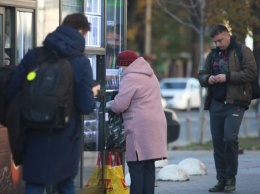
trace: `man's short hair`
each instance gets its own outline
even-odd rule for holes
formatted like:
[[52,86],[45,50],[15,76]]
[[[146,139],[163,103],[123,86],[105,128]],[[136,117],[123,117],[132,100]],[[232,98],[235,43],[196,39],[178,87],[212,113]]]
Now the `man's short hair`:
[[210,37],[212,38],[219,34],[223,33],[224,32],[229,32],[226,26],[220,24],[216,24],[218,25],[215,25],[211,28],[210,33]]
[[84,15],[80,13],[72,13],[74,14],[67,15],[64,19],[62,23],[62,25],[66,25],[71,27],[77,30],[81,30],[85,33],[89,31],[90,31],[91,27],[90,29],[90,23],[88,21],[87,17]]

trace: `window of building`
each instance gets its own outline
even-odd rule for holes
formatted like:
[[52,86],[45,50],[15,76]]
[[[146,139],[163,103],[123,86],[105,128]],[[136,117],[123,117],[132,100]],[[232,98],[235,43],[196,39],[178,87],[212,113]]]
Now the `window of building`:
[[83,0],[63,0],[62,3],[62,21],[68,14],[75,13],[82,13],[83,11]]
[[103,46],[102,43],[102,39],[101,32],[105,30],[101,27],[103,17],[105,17],[101,14],[104,13],[104,1],[98,0],[85,0],[85,15],[87,16],[88,20],[91,24],[91,30],[88,34],[86,40],[86,46],[99,47]]
[[42,44],[42,42],[48,34],[56,29],[59,25],[59,19],[60,21],[59,14],[59,9],[60,1],[54,0],[40,0],[42,1],[37,1],[37,9],[38,13],[37,18],[37,46],[41,46]]
[[4,60],[5,60],[4,64],[9,66],[10,65],[15,65],[15,52],[14,50],[15,46],[15,42],[13,41],[11,41],[11,36],[12,38],[15,34],[14,25],[14,10],[13,12],[10,8],[6,8],[5,11],[5,23],[4,28],[5,26],[4,43]]
[[4,22],[4,14],[3,9],[0,8],[0,66],[3,66],[4,64],[4,54],[3,47],[4,49],[3,45],[4,39],[3,41],[4,29],[3,30]]

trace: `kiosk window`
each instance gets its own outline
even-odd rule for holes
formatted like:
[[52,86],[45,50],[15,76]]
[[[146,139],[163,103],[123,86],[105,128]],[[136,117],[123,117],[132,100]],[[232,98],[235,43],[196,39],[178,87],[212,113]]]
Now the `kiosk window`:
[[103,15],[101,14],[105,12],[101,11],[104,9],[104,1],[98,0],[85,0],[85,15],[87,16],[88,20],[91,24],[91,30],[88,34],[86,40],[86,46],[99,47],[103,46],[102,43],[102,37],[101,35],[103,30],[101,27],[101,26]]
[[17,63],[21,63],[20,62],[23,57],[27,52],[27,51],[33,47],[33,42],[34,38],[33,33],[33,13],[27,12],[18,11],[17,14],[17,56]]
[[106,68],[108,69],[112,69],[116,68],[115,61],[118,54],[118,53],[122,51],[124,47],[124,29],[123,25],[124,21],[124,0],[108,0],[107,3],[108,4],[107,11],[107,19],[106,24],[107,28],[106,43]]

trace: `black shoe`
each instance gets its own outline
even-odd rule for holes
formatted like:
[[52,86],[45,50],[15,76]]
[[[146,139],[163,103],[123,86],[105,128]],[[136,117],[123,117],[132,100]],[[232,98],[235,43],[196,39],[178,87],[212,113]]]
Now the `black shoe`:
[[217,184],[213,187],[209,189],[209,192],[219,192],[224,191],[224,189],[226,185],[226,181],[224,180],[219,180]]
[[227,178],[226,182],[226,186],[224,187],[224,191],[227,192],[232,192],[236,190],[236,181],[235,177],[230,177],[232,178]]

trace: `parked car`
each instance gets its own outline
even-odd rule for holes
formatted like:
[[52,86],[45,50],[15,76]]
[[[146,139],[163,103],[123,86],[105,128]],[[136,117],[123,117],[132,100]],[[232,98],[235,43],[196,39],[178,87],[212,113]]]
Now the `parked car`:
[[166,101],[163,97],[161,98],[162,106],[164,109],[166,106]]
[[[194,78],[166,78],[160,81],[161,96],[166,100],[166,106],[167,108],[171,108],[185,110],[189,111],[193,108],[199,108],[201,104],[200,93],[200,85],[198,80]],[[202,91],[203,95],[205,94],[205,90]]]

